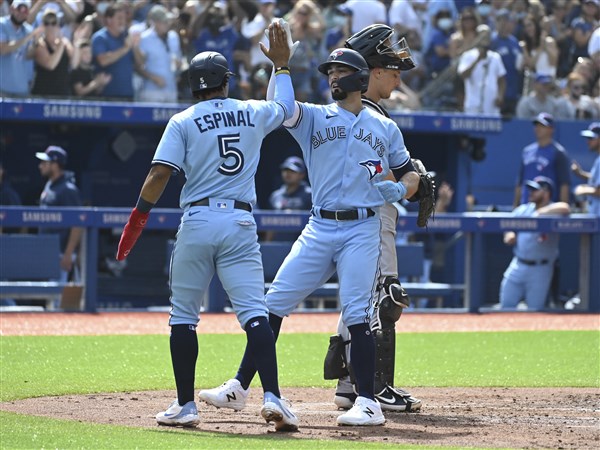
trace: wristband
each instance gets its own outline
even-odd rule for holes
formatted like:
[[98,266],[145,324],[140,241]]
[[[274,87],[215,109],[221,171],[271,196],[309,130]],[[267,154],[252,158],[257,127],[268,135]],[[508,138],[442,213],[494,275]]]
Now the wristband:
[[149,213],[150,211],[155,205],[154,203],[151,203],[145,200],[140,196],[136,205],[136,208],[139,212],[144,213]]
[[275,73],[276,75],[280,73],[290,74],[291,72],[289,67],[287,66],[281,66],[275,68]]

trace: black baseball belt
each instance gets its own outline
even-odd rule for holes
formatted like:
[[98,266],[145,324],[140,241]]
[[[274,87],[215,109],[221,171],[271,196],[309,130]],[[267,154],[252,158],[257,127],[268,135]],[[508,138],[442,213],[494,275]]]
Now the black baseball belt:
[[548,259],[544,259],[539,261],[522,259],[523,258],[517,258],[519,262],[520,262],[526,265],[533,266],[540,265],[544,265],[549,263],[549,261]]
[[[244,210],[248,212],[252,212],[252,208],[250,204],[245,202],[237,201],[238,200],[234,201],[234,208],[237,209]],[[209,198],[205,198],[191,203],[190,206],[209,206]]]
[[[322,209],[320,209],[319,214],[322,218],[340,221],[359,220],[359,210],[337,210],[333,211]],[[371,217],[375,215],[375,213],[371,208],[366,208],[367,217]]]

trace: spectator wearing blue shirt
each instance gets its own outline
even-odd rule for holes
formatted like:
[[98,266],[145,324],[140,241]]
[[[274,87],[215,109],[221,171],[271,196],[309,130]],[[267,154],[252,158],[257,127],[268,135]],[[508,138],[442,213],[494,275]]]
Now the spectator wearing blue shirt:
[[134,95],[132,80],[134,72],[134,58],[132,47],[139,45],[140,35],[138,34],[132,36],[127,34],[126,12],[122,4],[115,4],[108,7],[105,13],[105,27],[96,32],[92,37],[92,50],[98,72],[105,72],[111,75],[111,81],[104,87],[103,96],[127,100],[132,100]]
[[523,59],[522,51],[518,41],[513,34],[516,23],[515,19],[507,9],[501,9],[496,15],[496,32],[492,38],[491,49],[495,51],[500,55],[506,71],[505,77],[506,85],[503,105],[500,113],[504,116],[513,116],[522,90],[522,81]]
[[180,45],[179,37],[175,31],[169,29],[170,23],[173,17],[163,5],[154,5],[148,13],[147,18],[151,26],[141,33],[139,45],[133,48],[139,73],[144,79],[138,95],[140,101],[157,102],[177,102],[177,74],[181,66],[182,55]]
[[533,120],[536,142],[528,145],[523,149],[520,167],[515,192],[514,207],[528,202],[529,196],[526,184],[527,180],[532,180],[538,176],[544,176],[551,180],[556,189],[552,189],[551,200],[569,203],[570,185],[570,164],[568,154],[562,145],[553,139],[554,129],[554,118],[550,114],[542,112]]
[[454,32],[454,22],[450,11],[444,9],[438,11],[433,19],[434,27],[432,33],[431,41],[429,46],[425,52],[425,59],[428,67],[430,78],[434,78],[450,65],[451,60],[449,50],[450,35]]
[[42,35],[42,28],[34,29],[27,21],[31,0],[14,0],[10,6],[10,15],[0,17],[0,94],[24,96],[28,95],[30,91],[30,83],[33,76],[33,48],[30,44]]

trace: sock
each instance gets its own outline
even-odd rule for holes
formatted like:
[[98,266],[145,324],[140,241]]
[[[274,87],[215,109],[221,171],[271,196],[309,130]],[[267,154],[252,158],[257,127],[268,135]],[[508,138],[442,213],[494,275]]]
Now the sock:
[[249,320],[245,327],[247,338],[247,351],[252,358],[259,374],[264,392],[270,392],[279,398],[281,395],[279,391],[276,354],[274,335],[272,330],[266,317],[257,317]]
[[374,400],[374,384],[375,362],[375,342],[373,334],[370,329],[369,324],[364,323],[350,326],[348,328],[351,335],[351,359],[357,386],[358,395],[364,397]]
[[177,396],[179,405],[182,406],[190,401],[194,401],[195,368],[198,355],[198,343],[195,325],[173,325],[171,328],[170,343],[170,348],[172,364],[177,388]]
[[[248,389],[256,373],[256,367],[252,356],[247,345],[244,353],[241,364],[235,377],[244,389]],[[276,343],[279,334],[283,318],[270,313],[269,316],[269,323],[273,331],[274,339]]]

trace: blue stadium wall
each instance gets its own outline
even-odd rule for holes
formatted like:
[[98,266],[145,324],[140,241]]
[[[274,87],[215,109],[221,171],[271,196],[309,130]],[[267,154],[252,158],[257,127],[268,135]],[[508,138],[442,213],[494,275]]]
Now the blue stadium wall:
[[[27,105],[5,100],[0,103],[2,115],[0,155],[11,183],[22,196],[24,204],[35,205],[44,183],[39,174],[35,152],[42,151],[50,144],[63,146],[69,153],[68,169],[74,171],[85,204],[96,206],[132,206],[135,202],[168,117],[178,108],[155,108],[135,120],[127,120],[144,108],[128,105],[123,106],[128,113],[122,116],[104,115],[104,109],[116,108],[101,106],[93,118],[77,113],[74,118],[68,111],[54,114],[41,102],[29,111]],[[470,118],[458,115],[417,114],[393,116],[403,131],[406,144],[413,156],[422,159],[428,168],[436,172],[438,180],[446,180],[455,188],[455,197],[449,211],[466,211],[466,194],[473,194],[480,209],[493,205],[505,210],[510,209],[522,148],[534,140],[531,121]],[[258,206],[266,205],[270,192],[281,185],[278,166],[287,156],[300,154],[298,146],[286,131],[279,130],[270,134],[263,143],[262,155],[256,178]],[[486,296],[492,304],[497,300],[497,291],[503,271],[511,258],[511,250],[502,244],[500,236],[486,235],[485,242],[488,250],[485,263],[490,282]],[[590,168],[595,156],[578,133],[587,126],[588,122],[559,122],[556,127],[555,137],[584,168]],[[561,292],[577,291],[578,254],[569,249],[578,248],[578,236],[563,236],[561,243]],[[446,254],[445,266],[435,273],[436,281],[463,282],[464,244],[459,241]],[[159,207],[177,207],[179,189],[183,182],[182,176],[175,176],[159,203]],[[485,138],[485,158],[480,161],[473,160],[468,138]],[[158,238],[151,245],[160,247],[153,251],[163,274],[164,262],[158,256],[164,254],[164,239]],[[136,277],[143,277],[145,268],[131,269]],[[573,178],[573,184],[580,182]]]

